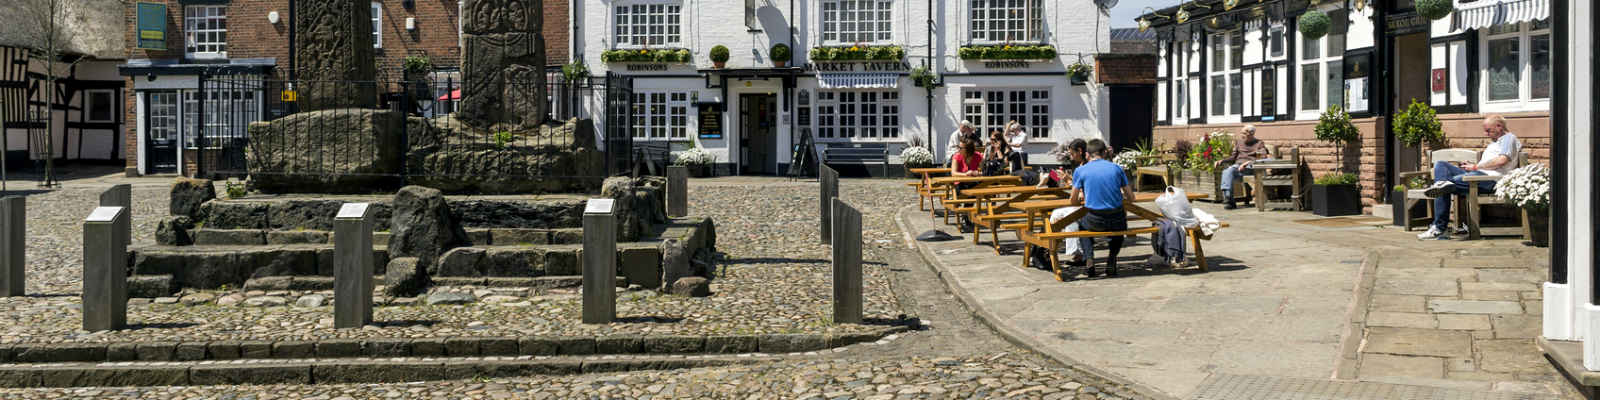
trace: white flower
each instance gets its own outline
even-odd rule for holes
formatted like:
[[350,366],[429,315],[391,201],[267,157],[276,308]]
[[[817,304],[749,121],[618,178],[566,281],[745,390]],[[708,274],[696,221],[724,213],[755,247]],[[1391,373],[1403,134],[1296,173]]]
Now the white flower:
[[1138,157],[1140,157],[1141,153],[1135,150],[1128,150],[1117,154],[1113,159],[1114,163],[1119,165],[1125,170],[1131,171],[1138,166]]
[[902,162],[907,165],[932,165],[934,161],[934,156],[930,151],[923,147],[910,146],[904,149],[900,155]]
[[1550,203],[1550,190],[1549,171],[1547,165],[1536,163],[1518,168],[1507,174],[1496,184],[1495,192],[1497,197],[1507,202],[1523,208],[1539,208],[1548,207]]
[[697,147],[686,150],[672,153],[673,165],[709,165],[715,162],[715,156]]

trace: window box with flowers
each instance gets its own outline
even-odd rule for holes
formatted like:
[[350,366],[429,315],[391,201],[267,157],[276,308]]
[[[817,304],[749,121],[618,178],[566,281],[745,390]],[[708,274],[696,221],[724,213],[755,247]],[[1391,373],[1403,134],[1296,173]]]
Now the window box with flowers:
[[692,55],[688,49],[662,48],[660,49],[618,49],[608,50],[602,53],[602,61],[608,63],[692,63]]
[[1051,45],[1026,45],[998,44],[996,45],[970,45],[961,47],[958,51],[958,56],[964,60],[1034,60],[1038,61],[1051,60],[1057,58],[1056,48]]
[[893,45],[881,46],[854,45],[847,47],[815,47],[810,50],[809,57],[813,62],[820,61],[896,61],[905,58],[905,52],[902,47]]

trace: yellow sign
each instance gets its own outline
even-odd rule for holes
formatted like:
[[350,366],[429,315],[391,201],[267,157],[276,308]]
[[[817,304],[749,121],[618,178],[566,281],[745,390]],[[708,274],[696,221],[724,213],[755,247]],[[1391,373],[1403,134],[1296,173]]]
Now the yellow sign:
[[297,92],[293,90],[285,90],[281,92],[280,98],[282,102],[293,102],[297,101]]
[[164,40],[164,32],[160,31],[140,31],[140,39],[151,40]]

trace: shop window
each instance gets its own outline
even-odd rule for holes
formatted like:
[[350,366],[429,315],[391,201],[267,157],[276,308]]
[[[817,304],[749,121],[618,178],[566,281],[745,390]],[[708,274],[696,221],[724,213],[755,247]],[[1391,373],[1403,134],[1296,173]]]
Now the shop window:
[[817,90],[817,113],[816,118],[819,138],[844,139],[893,139],[899,137],[900,123],[900,110],[899,91],[890,90],[850,91],[840,90]]
[[634,93],[633,110],[634,118],[633,137],[637,139],[659,140],[687,138],[688,126],[689,104],[687,92],[648,92],[640,91]]
[[1241,70],[1243,54],[1243,32],[1236,31],[1214,34],[1209,37],[1211,60],[1208,73],[1210,96],[1209,110],[1212,117],[1238,117],[1242,114],[1243,98],[1243,75]]
[[227,5],[191,5],[185,7],[185,26],[186,56],[190,58],[226,58],[227,28]]
[[1050,133],[1050,90],[1041,89],[1001,89],[991,90],[969,89],[963,91],[963,119],[973,123],[984,137],[995,131],[1002,131],[1011,120],[1023,124],[1033,138],[1048,138]]
[[1551,49],[1550,24],[1546,21],[1495,26],[1488,29],[1484,37],[1481,63],[1482,67],[1483,97],[1486,101],[1486,111],[1516,111],[1524,108],[1539,109],[1548,108],[1544,102],[1549,100],[1551,89],[1550,61]]
[[969,0],[969,28],[971,41],[992,43],[1009,42],[1040,42],[1044,41],[1043,28],[1043,0]]
[[646,3],[640,4],[619,5],[615,7],[614,22],[615,42],[618,47],[640,48],[647,46],[681,46],[681,3]]
[[107,123],[116,121],[115,114],[116,110],[115,99],[115,95],[116,91],[110,90],[91,90],[86,92],[85,107],[85,118],[87,122]]
[[230,89],[208,88],[204,93],[204,109],[202,114],[201,92],[193,90],[182,91],[183,145],[187,148],[198,148],[197,142],[202,128],[208,147],[215,147],[221,144],[224,140],[245,138],[247,124],[260,120],[260,91],[249,89]]
[[821,35],[823,44],[886,43],[891,42],[893,38],[892,30],[893,2],[885,0],[829,0],[821,3]]
[[[1345,44],[1344,34],[1335,31],[1317,39],[1311,39],[1300,36],[1300,50],[1297,63],[1299,67],[1299,102],[1300,119],[1314,119],[1323,111],[1334,105],[1344,106],[1343,93],[1344,89],[1342,60]],[[1342,18],[1342,12],[1333,12],[1335,22]]]

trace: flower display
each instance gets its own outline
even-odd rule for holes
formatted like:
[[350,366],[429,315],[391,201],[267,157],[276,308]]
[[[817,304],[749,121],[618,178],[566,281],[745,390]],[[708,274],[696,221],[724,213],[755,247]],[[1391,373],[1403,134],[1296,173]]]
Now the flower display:
[[1550,179],[1550,172],[1547,166],[1541,163],[1536,163],[1518,168],[1507,174],[1496,184],[1495,191],[1497,197],[1526,210],[1538,211],[1547,209],[1550,205],[1551,184]]
[[901,160],[905,165],[914,166],[926,166],[934,164],[934,155],[926,148],[918,146],[907,146],[900,154]]
[[1230,155],[1233,151],[1233,135],[1226,131],[1218,130],[1207,134],[1202,141],[1191,148],[1186,160],[1186,164],[1189,169],[1196,169],[1206,171],[1214,171],[1216,162]]
[[688,166],[692,166],[709,165],[715,162],[715,157],[710,153],[705,151],[698,147],[672,153],[673,165]]
[[1120,166],[1126,171],[1131,171],[1138,167],[1142,153],[1137,150],[1126,150],[1115,155],[1112,161],[1116,164]]

